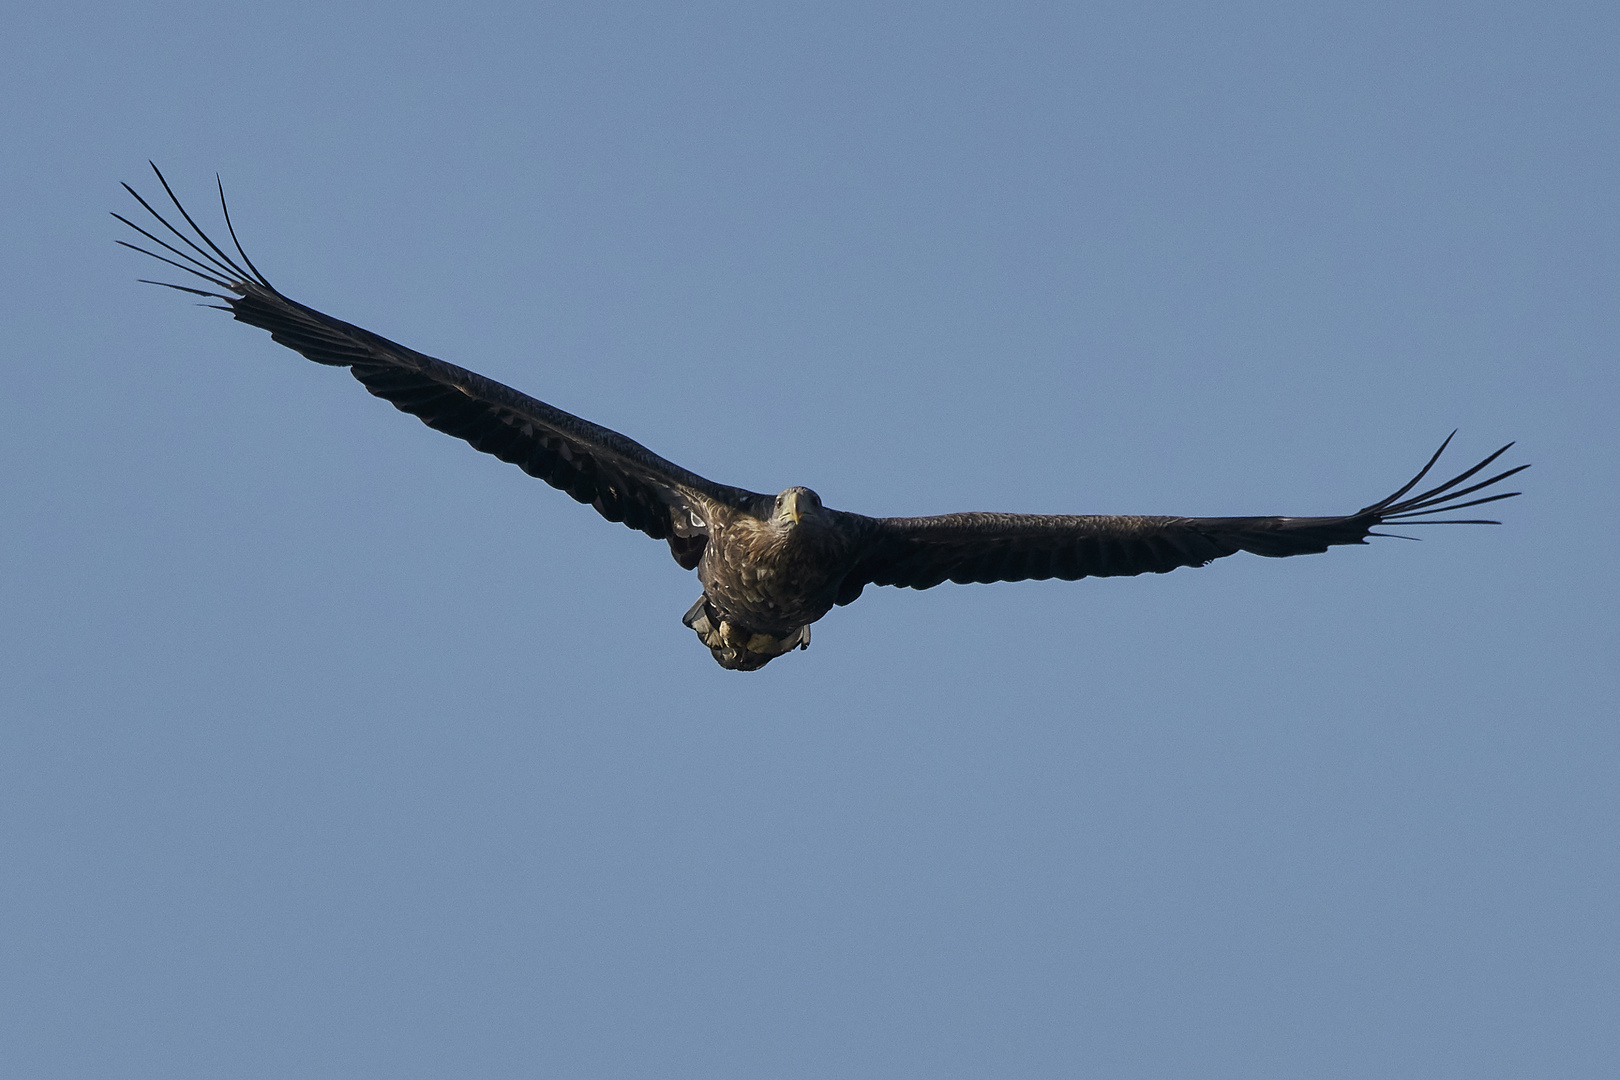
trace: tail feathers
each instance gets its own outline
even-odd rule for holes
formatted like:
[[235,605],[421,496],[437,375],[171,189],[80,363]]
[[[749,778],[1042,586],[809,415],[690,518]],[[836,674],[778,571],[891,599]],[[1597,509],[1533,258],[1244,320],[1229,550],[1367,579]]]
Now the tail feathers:
[[700,597],[683,618],[683,623],[694,631],[722,667],[732,670],[752,671],[763,667],[773,659],[795,649],[807,649],[810,642],[810,627],[806,625],[781,636],[750,631],[726,619],[716,611],[706,595]]

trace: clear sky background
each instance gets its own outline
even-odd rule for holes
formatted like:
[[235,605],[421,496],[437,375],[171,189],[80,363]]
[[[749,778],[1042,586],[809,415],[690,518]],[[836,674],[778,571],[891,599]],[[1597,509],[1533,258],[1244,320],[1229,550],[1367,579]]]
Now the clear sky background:
[[[0,339],[0,1075],[31,1078],[1610,1077],[1620,1074],[1619,552],[1620,10],[1611,3],[1403,3],[1300,4],[40,4],[9,9],[0,48],[5,237]],[[710,478],[770,492],[802,482],[839,508],[880,515],[970,510],[1216,514],[1350,512],[1402,484],[1454,426],[1459,467],[1512,438],[1526,496],[1496,507],[1506,523],[1276,562],[1243,555],[1165,577],[882,590],[816,624],[814,646],[750,675],[722,671],[679,619],[700,589],[657,544],[370,398],[352,380],[137,278],[165,269],[113,245],[152,157],[209,224],[217,169],[248,253],[290,296],[609,425]]]

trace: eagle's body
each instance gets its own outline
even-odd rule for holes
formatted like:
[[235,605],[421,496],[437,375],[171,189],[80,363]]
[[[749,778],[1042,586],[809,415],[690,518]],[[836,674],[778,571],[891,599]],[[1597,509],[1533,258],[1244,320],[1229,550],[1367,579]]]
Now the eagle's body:
[[1404,499],[1444,452],[1445,443],[1418,475],[1394,494],[1349,516],[1310,518],[1268,517],[1209,518],[968,513],[922,518],[873,518],[827,508],[809,488],[791,486],[776,497],[714,483],[660,457],[634,441],[508,387],[292,301],[269,284],[237,245],[243,268],[200,231],[170,191],[170,198],[201,244],[175,228],[129,188],[152,216],[190,250],[183,250],[114,215],[182,261],[126,244],[211,283],[224,292],[169,286],[224,301],[227,311],[317,363],[346,367],[372,394],[594,506],[602,516],[666,541],[680,566],[696,570],[704,593],[683,618],[724,667],[752,671],[791,649],[808,647],[811,625],[837,605],[849,604],[870,584],[928,588],[948,580],[959,583],[1162,573],[1181,566],[1198,566],[1240,550],[1276,557],[1325,551],[1331,545],[1363,543],[1380,523],[1436,524],[1431,515],[1510,497],[1515,491],[1465,499],[1527,467],[1520,466],[1461,488],[1508,447],[1442,485]]
[[795,486],[775,498],[768,516],[721,510],[697,569],[705,593],[684,620],[712,649],[718,661],[729,668],[752,669],[789,650],[809,646],[809,626],[831,610],[859,554],[860,519],[823,508],[816,493]]
[[818,620],[834,606],[839,585],[851,567],[855,553],[852,532],[820,505],[819,498],[806,488],[792,488],[779,497],[770,516],[763,519],[747,513],[718,514],[725,526],[712,532],[697,573],[706,593],[722,613],[762,632],[785,634]]

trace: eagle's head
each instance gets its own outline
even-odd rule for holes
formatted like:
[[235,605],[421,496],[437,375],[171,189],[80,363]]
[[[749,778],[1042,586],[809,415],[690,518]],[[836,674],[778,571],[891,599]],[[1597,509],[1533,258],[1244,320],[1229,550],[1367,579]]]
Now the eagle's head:
[[813,490],[800,486],[794,486],[784,490],[775,498],[772,521],[779,526],[786,527],[797,525],[804,519],[818,519],[824,514],[820,498]]

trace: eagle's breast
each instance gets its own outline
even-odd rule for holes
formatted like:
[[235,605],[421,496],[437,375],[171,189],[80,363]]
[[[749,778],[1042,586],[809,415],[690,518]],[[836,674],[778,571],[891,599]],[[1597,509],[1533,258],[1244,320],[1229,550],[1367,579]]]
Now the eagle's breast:
[[849,567],[850,542],[827,516],[808,516],[793,524],[741,514],[712,531],[698,570],[706,594],[723,616],[755,631],[783,634],[816,621],[832,608],[839,584]]

